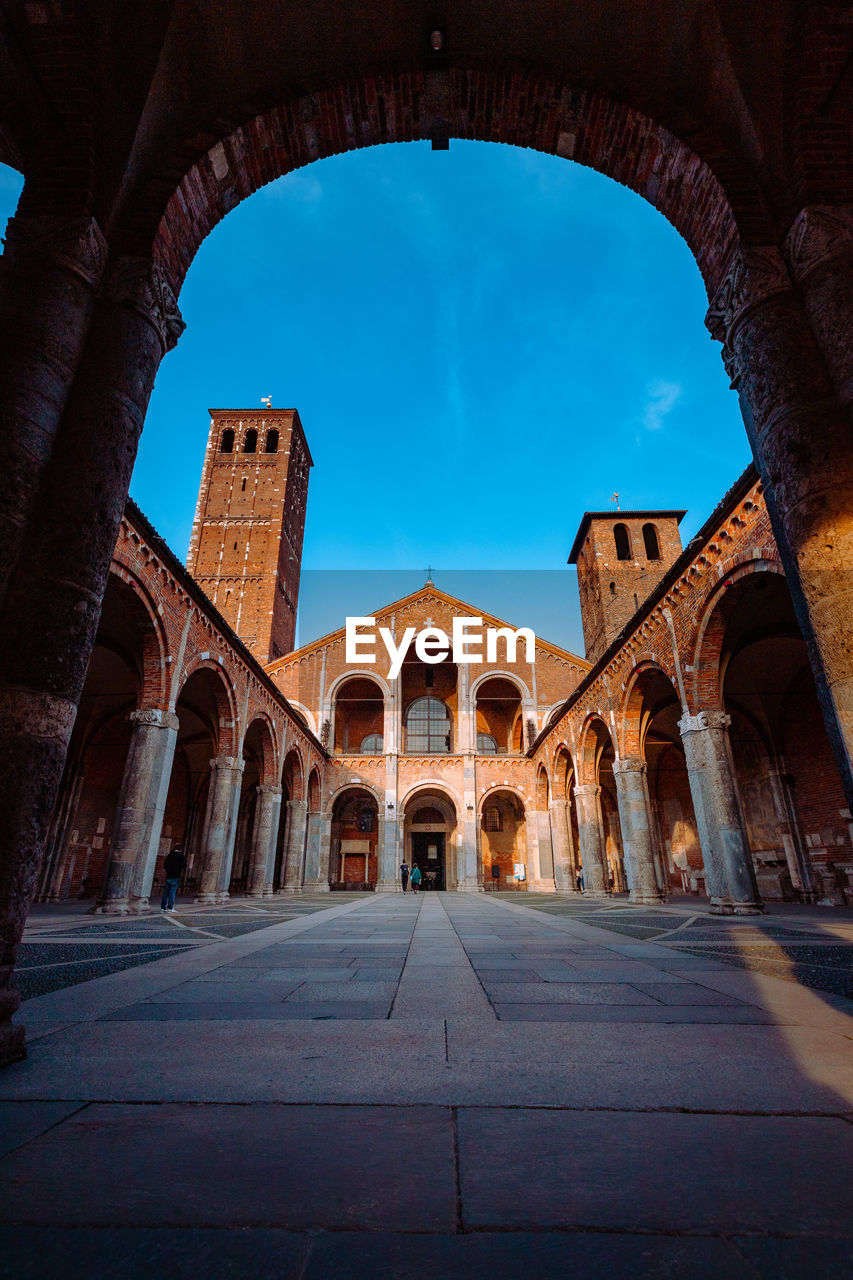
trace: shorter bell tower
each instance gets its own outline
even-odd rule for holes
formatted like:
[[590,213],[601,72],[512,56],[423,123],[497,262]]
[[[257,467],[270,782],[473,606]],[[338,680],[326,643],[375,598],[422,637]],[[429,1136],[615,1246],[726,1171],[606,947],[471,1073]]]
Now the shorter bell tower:
[[568,562],[577,566],[581,613],[587,659],[593,663],[597,661],[669,570],[682,551],[679,525],[686,512],[669,510],[637,511],[612,511],[584,513]]
[[265,408],[261,410],[212,409],[209,434],[188,557],[188,570],[260,663],[267,664],[293,649],[309,474],[313,464],[297,410]]

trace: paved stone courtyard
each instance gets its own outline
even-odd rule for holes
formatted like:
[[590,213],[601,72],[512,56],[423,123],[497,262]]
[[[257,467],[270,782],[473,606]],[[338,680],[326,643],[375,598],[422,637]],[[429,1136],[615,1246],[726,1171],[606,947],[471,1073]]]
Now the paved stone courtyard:
[[853,1276],[853,1004],[850,1000],[853,913],[781,908],[759,920],[717,920],[690,902],[653,910],[574,897],[322,895],[206,908],[182,905],[174,918],[102,919],[64,906],[35,912],[23,946],[21,977],[31,1056],[0,1075],[0,1175],[4,1185],[0,1270],[14,1277],[172,1275],[378,1278],[506,1276],[755,1277]]

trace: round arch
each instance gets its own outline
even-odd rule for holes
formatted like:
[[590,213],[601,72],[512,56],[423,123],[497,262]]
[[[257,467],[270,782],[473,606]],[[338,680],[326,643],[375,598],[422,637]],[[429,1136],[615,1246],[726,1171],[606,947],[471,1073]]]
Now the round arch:
[[212,678],[210,685],[216,699],[219,718],[219,754],[237,755],[237,725],[236,694],[233,684],[225,667],[213,659],[199,657],[190,661],[184,669],[179,690],[176,699],[176,704],[180,701],[190,680],[201,672],[209,672]]
[[[147,614],[149,626],[144,630],[142,655],[143,663],[143,694],[149,701],[153,698],[160,706],[165,706],[168,695],[167,681],[169,642],[162,620],[152,596],[144,583],[122,562],[116,557],[110,563],[110,579],[120,582],[132,592]],[[105,589],[105,601],[109,586]]]
[[587,716],[581,729],[576,763],[579,783],[588,784],[597,784],[599,760],[608,744],[615,745],[611,731],[603,712],[596,710]]
[[771,573],[785,577],[780,560],[763,557],[759,560],[748,560],[736,565],[716,582],[708,592],[699,611],[694,641],[691,647],[693,670],[689,686],[689,701],[692,711],[721,706],[722,685],[720,670],[726,627],[725,622],[719,611],[719,607],[729,589],[739,582],[762,573]]
[[282,785],[287,787],[289,801],[298,801],[304,799],[304,782],[305,778],[304,765],[301,753],[295,744],[291,744],[287,751],[282,764]]
[[495,669],[482,673],[469,687],[469,697],[476,698],[478,688],[484,683],[492,679],[503,679],[515,684],[519,691],[522,701],[531,701],[531,693],[526,683],[517,673],[501,669]]
[[254,717],[248,724],[242,738],[241,748],[245,751],[247,743],[254,746],[260,758],[259,785],[271,785],[276,783],[279,777],[278,756],[275,728],[268,714],[264,712]]
[[413,868],[417,865],[422,870],[422,889],[455,889],[459,879],[460,830],[462,823],[462,809],[446,784],[419,784],[408,792],[400,805],[404,856]]
[[427,791],[443,793],[452,800],[457,817],[463,813],[463,803],[461,798],[445,780],[437,778],[435,779],[424,779],[415,784],[400,798],[398,806],[401,815],[405,815],[407,807],[420,792]]
[[384,795],[380,793],[378,789],[365,780],[361,780],[357,782],[348,781],[342,783],[327,795],[323,808],[323,812],[326,817],[331,817],[336,803],[347,791],[361,791],[368,792],[378,805],[381,814],[381,806],[384,802]]
[[317,735],[316,723],[313,715],[310,710],[300,703],[288,697],[289,705],[299,718],[304,719],[305,725],[312,734]]
[[672,673],[656,661],[645,660],[632,670],[627,680],[617,723],[617,735],[619,739],[620,754],[624,756],[643,756],[645,734],[648,724],[648,709],[644,706],[649,686],[654,680],[666,680],[676,701],[680,703]]

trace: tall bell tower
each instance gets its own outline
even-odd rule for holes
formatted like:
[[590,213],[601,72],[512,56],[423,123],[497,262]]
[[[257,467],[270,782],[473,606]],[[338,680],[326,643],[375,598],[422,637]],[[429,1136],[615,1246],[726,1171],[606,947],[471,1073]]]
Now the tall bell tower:
[[581,614],[587,659],[595,664],[674,563],[682,550],[679,525],[686,512],[682,510],[612,511],[606,512],[585,512],[572,547],[568,563],[577,565]]
[[309,474],[313,463],[296,409],[264,410],[212,409],[209,434],[188,557],[188,570],[259,662],[266,664],[293,649]]

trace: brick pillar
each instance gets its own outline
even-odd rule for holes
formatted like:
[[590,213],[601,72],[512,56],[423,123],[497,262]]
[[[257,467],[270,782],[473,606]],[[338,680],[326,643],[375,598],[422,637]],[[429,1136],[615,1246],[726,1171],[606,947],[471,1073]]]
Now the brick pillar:
[[279,785],[259,785],[257,789],[257,800],[252,837],[252,848],[247,888],[248,896],[261,898],[267,890],[270,878],[270,856],[272,848],[274,856],[274,843],[278,824],[277,820],[282,791]]
[[[745,249],[736,255],[729,273],[712,300],[706,321],[712,336],[724,343],[723,358],[740,402],[799,624],[806,640],[823,714],[851,809],[853,805],[853,535],[853,448],[851,441],[850,333],[853,328],[853,304],[845,285],[850,273],[819,266],[820,254],[806,216],[796,224],[788,247],[793,271],[802,284],[795,292],[793,278],[775,245]],[[840,237],[849,248],[850,228]]]
[[105,894],[94,910],[98,913],[113,914],[141,913],[149,910],[149,900],[178,730],[177,715],[157,709],[140,709],[129,714],[133,729],[121,789]]
[[0,416],[4,428],[0,434],[0,599],[1,603],[24,541],[26,526],[46,464],[50,457],[61,418],[86,339],[107,260],[107,245],[96,220],[87,216],[47,215],[28,216],[22,210],[7,223],[5,251],[0,259]]
[[686,757],[688,776],[701,846],[712,914],[758,914],[763,910],[756,883],[752,859],[737,789],[728,730],[731,720],[722,710],[707,710],[695,716],[685,715],[679,722]]
[[645,904],[661,903],[664,898],[657,881],[650,799],[648,791],[646,762],[640,757],[623,757],[613,763],[623,847],[630,884],[630,902]]
[[222,755],[210,760],[211,775],[205,820],[205,827],[201,851],[202,870],[195,902],[210,904],[216,903],[219,894],[223,866],[227,864],[230,870],[229,841],[233,850],[234,825],[231,821],[235,774],[239,781],[243,762],[234,757]]
[[45,467],[0,618],[0,812],[9,816],[0,828],[0,1064],[23,1055],[23,1030],[9,1025],[20,998],[11,988],[12,967],[38,875],[43,847],[57,795],[71,731],[97,631],[105,585],[127,495],[139,435],[159,362],[183,329],[174,298],[158,269],[148,259],[117,259],[93,315],[85,347],[50,458]]
[[555,887],[557,892],[563,894],[577,894],[574,851],[569,821],[568,804],[564,801],[549,801],[549,808],[554,866]]
[[599,801],[600,787],[593,783],[574,786],[573,793],[576,801],[578,817],[578,829],[585,895],[595,898],[606,897],[609,891],[604,842],[604,834]]
[[307,809],[307,802],[303,800],[295,800],[288,803],[289,817],[283,892],[289,894],[298,894],[302,892],[303,880],[303,856],[305,848]]

